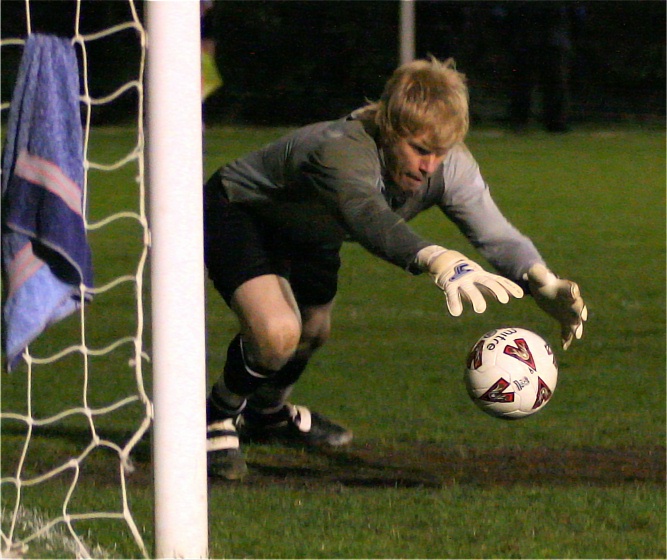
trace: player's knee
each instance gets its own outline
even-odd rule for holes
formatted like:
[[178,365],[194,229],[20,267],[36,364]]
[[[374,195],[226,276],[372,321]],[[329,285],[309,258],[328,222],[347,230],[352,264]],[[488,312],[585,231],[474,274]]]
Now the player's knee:
[[304,313],[304,322],[299,347],[299,351],[306,354],[311,354],[327,342],[331,333],[330,306],[323,307],[317,312]]
[[304,331],[299,346],[300,350],[306,353],[312,354],[313,353],[327,342],[330,336],[331,329],[328,327],[320,329],[315,332],[308,332]]
[[267,370],[276,371],[280,370],[294,355],[297,350],[301,334],[300,323],[296,320],[280,320],[268,325],[262,338],[255,347],[255,353],[254,360],[256,364]]

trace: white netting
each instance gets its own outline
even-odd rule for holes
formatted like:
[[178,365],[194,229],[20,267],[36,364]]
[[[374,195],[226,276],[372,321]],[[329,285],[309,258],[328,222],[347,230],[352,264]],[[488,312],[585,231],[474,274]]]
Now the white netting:
[[[146,35],[133,0],[119,2],[77,3],[73,39],[80,61],[84,134],[84,193],[85,223],[93,253],[96,287],[90,291],[94,300],[75,315],[47,329],[23,356],[24,365],[11,374],[3,373],[2,430],[2,556],[46,557],[51,549],[57,556],[104,557],[127,554],[97,545],[96,523],[101,523],[104,535],[113,535],[135,547],[136,555],[149,556],[140,530],[129,504],[128,476],[133,470],[130,454],[147,445],[143,438],[152,422],[152,405],[147,393],[143,369],[147,356],[145,349],[143,284],[150,237],[145,207],[143,89]],[[100,73],[114,74],[107,63],[91,57],[105,55],[112,59],[119,40],[136,59],[135,74],[116,85],[113,79],[101,80]],[[92,126],[98,112],[119,103],[132,108],[131,122],[121,128]],[[25,28],[19,36],[1,38],[4,61],[13,59],[4,52],[20,51],[32,29],[30,1],[25,1]],[[90,29],[90,10],[102,9],[123,22],[103,29]],[[90,92],[91,72],[96,72],[97,91]],[[52,515],[54,496],[59,496],[59,514]],[[2,99],[2,111],[9,109],[9,99]],[[99,83],[109,83],[107,92],[100,88]]]

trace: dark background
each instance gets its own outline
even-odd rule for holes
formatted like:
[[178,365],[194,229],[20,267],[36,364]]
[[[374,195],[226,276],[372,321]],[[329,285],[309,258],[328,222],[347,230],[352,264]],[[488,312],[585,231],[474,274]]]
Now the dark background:
[[[216,0],[208,27],[218,43],[217,59],[225,84],[205,103],[205,116],[208,123],[295,124],[337,117],[380,95],[383,84],[398,62],[399,1],[392,0],[308,0]],[[570,114],[572,122],[664,121],[665,109],[665,42],[666,4],[662,1],[572,1],[562,3],[573,13],[566,30],[571,44]],[[416,0],[416,56],[455,57],[459,69],[468,76],[471,95],[471,114],[476,123],[505,122],[512,63],[509,46],[526,30],[507,17],[517,2]],[[88,79],[92,96],[104,95],[126,79],[136,78],[138,59],[137,43],[133,30],[107,40],[87,44]],[[68,0],[31,1],[31,30],[73,36],[76,3]],[[130,18],[130,11],[126,1],[84,0],[81,10],[81,33],[89,33]],[[2,38],[26,36],[24,0],[2,1]],[[2,47],[2,101],[9,101],[21,52],[19,47]],[[129,96],[95,112],[95,119],[102,122],[126,121],[135,101]],[[137,11],[143,19],[144,3],[136,2]],[[540,96],[536,92],[534,113],[539,112]],[[530,3],[557,5],[555,1]]]

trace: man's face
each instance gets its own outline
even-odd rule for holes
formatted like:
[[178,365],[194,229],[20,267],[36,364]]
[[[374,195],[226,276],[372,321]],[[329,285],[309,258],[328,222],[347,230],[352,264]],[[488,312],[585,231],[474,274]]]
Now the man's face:
[[426,141],[426,134],[414,137],[399,139],[385,150],[386,163],[389,176],[403,192],[409,195],[414,194],[420,187],[435,171],[445,158],[447,150],[428,148]]

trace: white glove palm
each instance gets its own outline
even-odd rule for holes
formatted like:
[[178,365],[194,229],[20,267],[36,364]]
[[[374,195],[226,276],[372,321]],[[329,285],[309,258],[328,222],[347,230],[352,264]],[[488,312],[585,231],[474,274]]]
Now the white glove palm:
[[485,296],[492,296],[498,301],[504,304],[509,302],[510,296],[520,298],[524,295],[521,287],[508,279],[485,271],[476,263],[468,259],[460,253],[437,246],[430,246],[423,249],[417,254],[416,262],[422,269],[428,271],[437,286],[445,292],[448,309],[452,316],[460,316],[463,310],[463,300],[469,301],[476,313],[483,313],[487,308]]
[[587,319],[587,308],[581,296],[578,285],[571,281],[559,278],[542,264],[535,264],[528,271],[524,278],[529,282],[530,291],[539,307],[558,321],[561,325],[561,336],[563,349],[567,350],[574,338],[581,339],[583,332],[583,324]]

